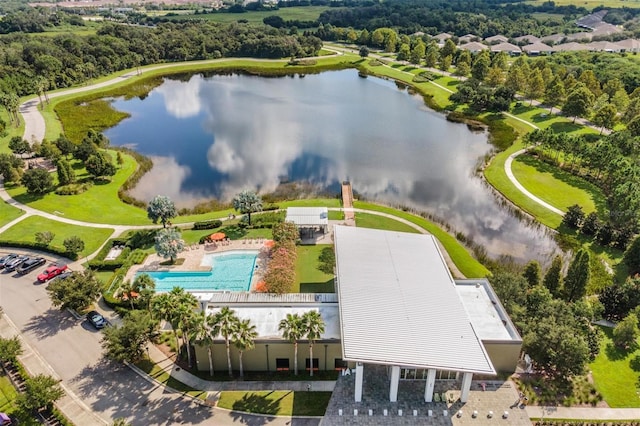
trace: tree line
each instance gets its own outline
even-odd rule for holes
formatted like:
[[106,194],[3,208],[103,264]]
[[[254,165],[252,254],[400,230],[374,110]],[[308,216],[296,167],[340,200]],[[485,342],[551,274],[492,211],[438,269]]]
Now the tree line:
[[38,85],[38,76],[43,77],[46,84],[44,91],[80,84],[97,77],[138,66],[163,62],[214,59],[224,57],[248,57],[271,58],[315,56],[321,48],[322,42],[315,36],[291,34],[285,29],[281,30],[266,26],[253,26],[234,23],[228,24],[219,24],[211,22],[181,22],[177,23],[165,23],[152,28],[148,28],[106,23],[93,35],[83,36],[67,33],[48,38],[33,37],[22,33],[12,33],[0,39],[0,94],[22,96],[34,93],[42,93]]

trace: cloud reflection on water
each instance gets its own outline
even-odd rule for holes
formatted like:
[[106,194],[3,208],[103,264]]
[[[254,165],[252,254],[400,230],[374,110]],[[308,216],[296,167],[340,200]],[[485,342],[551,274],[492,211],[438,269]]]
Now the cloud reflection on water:
[[[368,198],[430,211],[485,246],[491,254],[509,253],[525,259],[530,251],[545,253],[555,247],[551,240],[537,230],[525,226],[507,210],[500,206],[491,192],[473,172],[477,161],[491,149],[484,134],[474,134],[462,125],[448,122],[439,114],[424,108],[422,100],[395,89],[393,83],[376,79],[359,79],[350,70],[290,79],[241,76],[192,77],[187,81],[167,81],[151,93],[145,106],[122,102],[116,107],[126,110],[137,108],[135,119],[123,121],[112,133],[118,136],[118,131],[129,138],[142,126],[147,133],[139,133],[136,141],[141,152],[153,155],[156,166],[135,189],[135,195],[148,200],[160,192],[169,196],[179,204],[190,205],[209,196],[228,200],[243,189],[252,188],[264,193],[274,191],[283,176],[291,180],[304,180],[327,187],[349,178],[357,192]],[[164,110],[166,117],[157,117]]]

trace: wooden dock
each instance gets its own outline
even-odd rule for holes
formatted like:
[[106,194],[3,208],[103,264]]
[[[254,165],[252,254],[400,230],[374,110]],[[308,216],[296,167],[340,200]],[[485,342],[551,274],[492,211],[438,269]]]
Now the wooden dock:
[[342,197],[343,201],[344,221],[355,221],[355,214],[353,208],[353,195],[351,183],[345,180],[342,184]]

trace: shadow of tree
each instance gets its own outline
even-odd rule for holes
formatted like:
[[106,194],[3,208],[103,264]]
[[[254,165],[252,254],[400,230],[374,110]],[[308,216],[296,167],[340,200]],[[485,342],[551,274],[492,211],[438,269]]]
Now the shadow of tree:
[[27,322],[24,328],[25,332],[31,332],[40,339],[53,336],[60,332],[76,325],[79,321],[74,318],[66,311],[62,311],[50,308],[42,314],[34,316]]
[[165,425],[188,424],[198,424],[216,415],[213,408],[196,402],[182,393],[174,392],[155,382],[151,382],[135,373],[132,369],[102,357],[94,364],[86,367],[70,381],[75,393],[88,405],[95,411],[99,413],[108,413],[109,417],[114,418],[122,417],[138,419],[144,424]]
[[577,123],[567,122],[555,122],[549,126],[554,132],[559,133],[568,133],[576,131],[583,128],[584,127]]
[[335,288],[334,279],[331,279],[325,282],[309,282],[300,284],[300,293],[331,293],[335,292]]
[[629,364],[632,370],[637,371],[635,372],[640,372],[640,355],[636,355],[636,356],[630,359]]
[[605,352],[609,360],[613,360],[613,361],[625,359],[633,350],[624,349],[619,347],[612,343],[608,343],[605,348]]
[[287,394],[275,400],[269,398],[272,392],[264,394],[248,393],[233,404],[232,409],[234,410],[231,414],[234,420],[242,424],[251,425],[263,425],[273,421],[274,418],[266,416],[256,416],[245,413],[252,412],[257,412],[269,415],[276,415],[280,407],[281,401]]

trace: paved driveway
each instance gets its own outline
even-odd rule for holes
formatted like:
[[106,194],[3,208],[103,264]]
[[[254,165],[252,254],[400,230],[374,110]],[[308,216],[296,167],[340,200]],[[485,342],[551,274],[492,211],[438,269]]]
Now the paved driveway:
[[52,307],[46,291],[46,284],[37,283],[36,276],[46,267],[42,267],[24,276],[11,273],[0,272],[0,303],[5,313],[18,329],[27,343],[51,366],[56,376],[62,379],[64,386],[97,415],[81,426],[86,426],[110,424],[113,418],[122,417],[129,419],[133,425],[230,425],[234,424],[257,425],[318,425],[318,419],[298,419],[251,416],[203,406],[144,379],[128,368],[103,359],[100,342],[102,334],[96,330],[84,319],[77,320],[68,313]]

